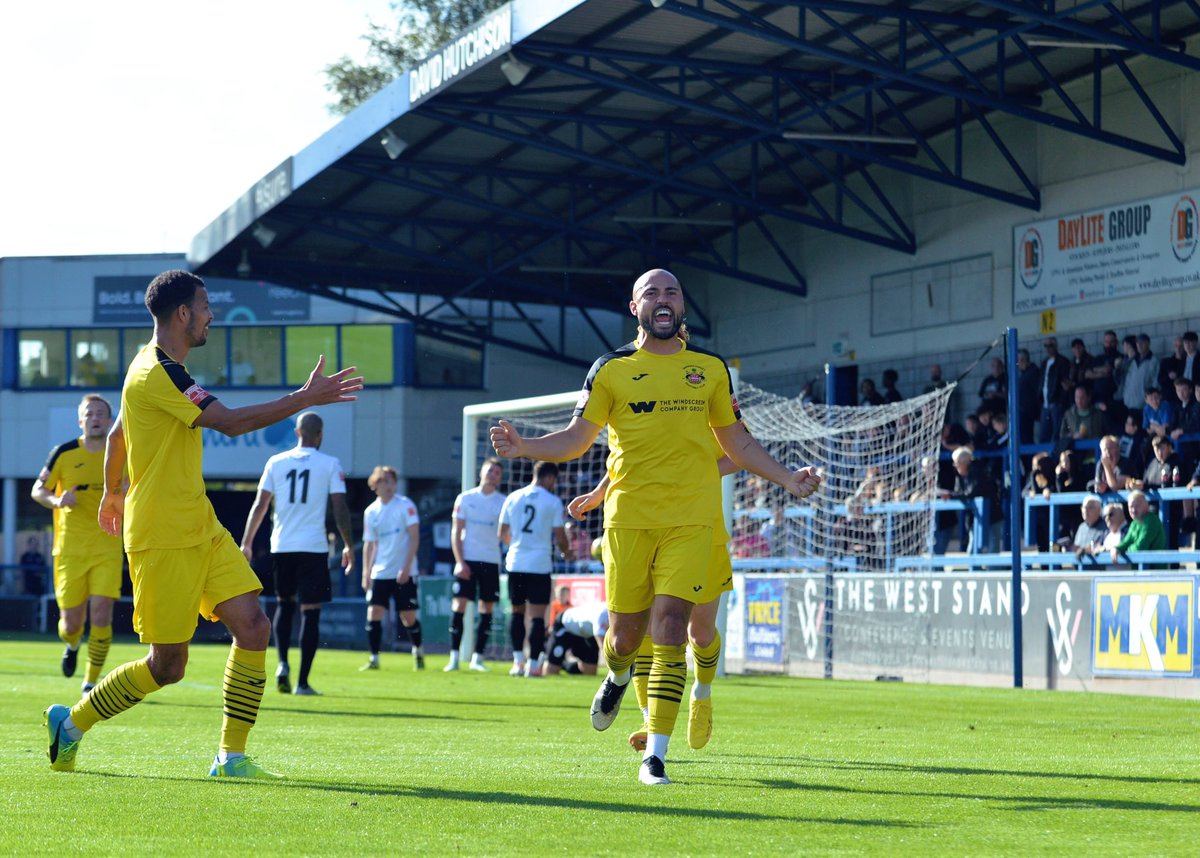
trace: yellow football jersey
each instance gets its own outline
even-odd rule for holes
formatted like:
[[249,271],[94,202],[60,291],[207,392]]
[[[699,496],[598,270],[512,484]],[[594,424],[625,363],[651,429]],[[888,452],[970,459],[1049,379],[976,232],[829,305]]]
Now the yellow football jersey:
[[83,438],[77,438],[62,444],[52,450],[38,479],[58,497],[73,488],[76,501],[74,506],[53,509],[54,533],[53,554],[90,555],[121,552],[121,541],[108,535],[100,528],[97,517],[103,489],[103,450],[92,452],[83,447]]
[[210,541],[223,530],[206,495],[202,471],[202,431],[193,425],[202,410],[217,400],[194,381],[184,366],[167,355],[154,341],[143,347],[131,363],[122,390],[121,420],[123,425],[130,485],[125,507],[124,538],[127,552],[155,549],[186,548]]
[[606,527],[652,529],[694,525],[710,527],[721,514],[720,491],[711,427],[727,427],[739,419],[727,366],[718,355],[689,345],[672,355],[655,355],[630,344],[600,357],[590,370],[574,414],[599,426],[609,425],[608,487],[604,506]]

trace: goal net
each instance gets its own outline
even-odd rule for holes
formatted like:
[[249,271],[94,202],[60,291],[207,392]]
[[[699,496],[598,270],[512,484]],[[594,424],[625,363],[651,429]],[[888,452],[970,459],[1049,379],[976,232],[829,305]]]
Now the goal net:
[[[781,462],[791,467],[816,466],[824,478],[817,494],[800,502],[773,484],[744,471],[726,482],[725,496],[735,568],[786,571],[837,568],[860,571],[890,571],[892,558],[927,553],[931,544],[940,434],[952,386],[897,403],[867,407],[816,405],[766,392],[743,380],[736,389],[746,428]],[[579,392],[568,393],[475,405],[464,408],[462,484],[465,490],[477,484],[480,461],[492,454],[487,428],[503,417],[525,437],[562,429],[569,423]],[[557,493],[566,500],[592,489],[603,476],[608,449],[606,432],[601,433],[593,447],[579,459],[562,464]],[[532,461],[516,460],[506,463],[505,490],[510,491],[531,481]],[[574,538],[580,548],[601,534],[602,516],[599,509],[588,517]]]

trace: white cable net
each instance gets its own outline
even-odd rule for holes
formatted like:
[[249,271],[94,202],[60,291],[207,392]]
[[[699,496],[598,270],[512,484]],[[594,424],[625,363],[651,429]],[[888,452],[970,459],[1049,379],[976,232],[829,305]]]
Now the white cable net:
[[770,559],[764,564],[738,563],[740,567],[758,565],[776,569],[807,568],[825,564],[866,571],[891,570],[891,558],[928,553],[931,537],[941,430],[953,385],[928,394],[881,406],[823,406],[778,396],[743,382],[737,390],[745,426],[779,461],[791,467],[816,466],[824,478],[818,493],[800,502],[776,486],[746,472],[738,474],[734,505],[731,551],[735,560]]
[[[953,386],[897,403],[870,407],[827,407],[778,396],[743,381],[738,388],[738,399],[747,429],[781,462],[791,467],[818,466],[824,478],[820,491],[801,502],[778,487],[744,471],[736,477],[733,504],[731,551],[738,568],[778,570],[824,568],[827,564],[866,571],[891,569],[891,558],[927,553],[931,539],[941,427]],[[476,409],[474,439],[477,458],[491,454],[487,428],[502,417],[512,423],[522,436],[535,436],[562,429],[570,422],[575,396],[564,394],[570,405],[526,409],[518,402],[504,402],[502,411],[491,412],[485,404]],[[602,432],[593,447],[579,459],[562,464],[557,493],[566,501],[593,488],[603,476],[608,449],[606,432]],[[598,509],[573,534],[577,557],[601,533],[603,517]],[[529,483],[533,463],[524,459],[506,463],[505,492]]]

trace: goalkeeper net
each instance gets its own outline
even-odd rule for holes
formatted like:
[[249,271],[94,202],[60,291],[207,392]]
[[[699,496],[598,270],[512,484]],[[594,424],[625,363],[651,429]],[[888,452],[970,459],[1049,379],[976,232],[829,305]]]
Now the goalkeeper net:
[[[895,557],[928,553],[931,544],[941,430],[953,386],[892,404],[865,407],[816,405],[770,393],[743,381],[736,389],[745,425],[774,457],[789,467],[816,466],[824,478],[818,493],[803,501],[797,500],[775,485],[744,471],[726,482],[726,502],[735,568],[750,570],[801,570],[833,567],[861,571],[890,571]],[[525,437],[563,429],[569,422],[579,393],[568,393],[475,405],[464,408],[463,490],[476,485],[480,461],[492,454],[487,428],[503,417]],[[604,475],[608,433],[602,432],[593,447],[578,460],[560,464],[558,494],[566,501],[593,488]],[[533,463],[525,459],[506,463],[505,492],[530,482]],[[580,549],[600,534],[603,516],[596,510],[573,535]]]

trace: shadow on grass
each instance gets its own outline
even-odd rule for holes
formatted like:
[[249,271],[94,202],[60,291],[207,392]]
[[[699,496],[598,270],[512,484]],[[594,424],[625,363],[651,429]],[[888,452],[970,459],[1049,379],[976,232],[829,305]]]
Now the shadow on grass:
[[1176,804],[1159,801],[1144,801],[1098,797],[1094,798],[1058,796],[979,794],[964,792],[938,792],[860,788],[817,783],[805,783],[789,779],[759,779],[709,777],[696,780],[699,783],[709,782],[715,785],[747,786],[752,784],[763,788],[818,793],[835,793],[866,798],[870,796],[892,796],[910,798],[939,798],[1002,803],[1002,809],[1022,811],[1041,810],[1122,810],[1127,811],[1193,813],[1200,811],[1200,805]]
[[955,766],[939,766],[924,764],[892,763],[877,761],[840,760],[804,757],[739,754],[713,755],[753,764],[759,760],[761,765],[790,766],[805,768],[824,768],[853,771],[888,771],[893,772],[944,775],[1010,777],[1020,777],[1077,780],[1092,780],[1150,784],[1200,784],[1200,779],[1090,773],[1071,771],[1000,770]]
[[[693,808],[650,805],[569,798],[562,796],[529,795],[505,791],[461,790],[426,787],[396,787],[370,784],[342,783],[291,778],[280,780],[237,783],[229,780],[219,781],[220,788],[258,788],[315,790],[361,796],[384,796],[401,798],[511,805],[524,808],[545,807],[559,809],[564,808],[611,813],[639,813],[659,816],[738,821],[766,821],[855,826],[874,828],[920,828],[925,826],[907,822],[866,819],[808,817],[770,814],[714,808],[710,806]],[[153,780],[193,784],[205,778],[129,774],[113,772],[75,772],[76,776],[81,775],[119,779]]]
[[528,708],[540,711],[547,709],[558,709],[581,712],[587,712],[591,702],[591,692],[586,699],[578,704],[549,703],[539,699],[534,699],[524,702],[489,701],[466,698],[452,700],[436,699],[424,697],[407,697],[364,695],[364,698],[374,701],[388,701],[417,704],[433,704],[456,707],[466,706],[479,707]]
[[[377,712],[330,710],[319,710],[272,705],[268,704],[266,708],[275,713],[381,719],[455,721],[466,721],[480,723],[502,723],[496,719],[468,718],[452,715],[438,715],[390,712]],[[220,708],[211,704],[199,704],[147,699],[140,705],[216,710]]]

